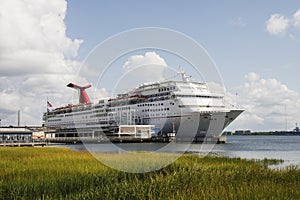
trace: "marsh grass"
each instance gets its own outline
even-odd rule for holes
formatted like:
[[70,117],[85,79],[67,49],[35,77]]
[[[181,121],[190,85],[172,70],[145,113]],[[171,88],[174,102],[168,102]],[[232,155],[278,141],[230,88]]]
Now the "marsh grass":
[[155,171],[167,166],[168,165],[177,159],[181,155],[177,154],[170,153],[148,152],[141,151],[137,152],[133,152],[113,153],[93,153],[93,156],[104,164],[118,170],[127,172],[136,173],[142,173]]
[[[0,148],[0,189],[1,199],[300,199],[300,192],[299,188],[300,172],[298,167],[292,166],[282,170],[272,170],[267,167],[267,161],[248,160],[237,158],[215,157],[201,157],[194,155],[184,155],[172,164],[158,171],[147,173],[128,173],[112,169],[100,163],[90,154],[86,152],[75,152],[68,149],[56,148]],[[124,159],[125,154],[104,154],[106,160]],[[153,159],[152,154],[149,158],[149,164]]]

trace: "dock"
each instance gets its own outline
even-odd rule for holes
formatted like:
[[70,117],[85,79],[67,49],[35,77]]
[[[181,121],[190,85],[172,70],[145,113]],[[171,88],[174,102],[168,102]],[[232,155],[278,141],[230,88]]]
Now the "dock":
[[[0,127],[0,147],[15,147],[36,146],[43,146],[47,145],[47,141],[43,138],[42,129],[41,127],[19,127],[21,126],[15,127],[11,126],[9,127]],[[41,136],[42,136],[42,138],[38,138]],[[37,138],[36,135],[39,135]]]
[[43,147],[47,145],[47,142],[46,141],[42,141],[40,142],[20,142],[20,143],[18,142],[14,142],[0,143],[0,147],[28,147],[41,146]]
[[175,141],[176,133],[168,133],[161,135],[156,135],[154,131],[154,125],[120,125],[115,127],[110,131],[105,132],[100,129],[67,129],[69,130],[61,129],[49,130],[45,131],[45,139],[47,143],[64,143],[68,144],[85,143],[146,143],[166,143]]
[[58,129],[45,132],[41,128],[43,127],[0,127],[0,147],[24,147],[45,146],[50,143],[61,144],[71,144],[88,143],[92,144],[103,143],[168,143],[172,142],[183,143],[215,143],[222,144],[226,142],[226,136],[215,136],[197,135],[193,138],[176,136],[176,132],[167,133],[160,135],[156,135],[154,132],[154,125],[120,125],[113,131],[108,134],[96,129],[84,130],[79,131],[76,129],[67,131]]

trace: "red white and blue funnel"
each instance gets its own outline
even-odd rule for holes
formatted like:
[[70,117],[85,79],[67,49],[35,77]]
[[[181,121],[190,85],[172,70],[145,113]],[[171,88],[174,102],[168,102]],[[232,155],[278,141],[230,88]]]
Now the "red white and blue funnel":
[[91,102],[88,95],[85,90],[86,89],[91,87],[91,85],[89,84],[85,86],[79,86],[75,84],[71,83],[70,83],[66,86],[68,87],[76,89],[79,91],[79,103],[82,104],[90,104]]

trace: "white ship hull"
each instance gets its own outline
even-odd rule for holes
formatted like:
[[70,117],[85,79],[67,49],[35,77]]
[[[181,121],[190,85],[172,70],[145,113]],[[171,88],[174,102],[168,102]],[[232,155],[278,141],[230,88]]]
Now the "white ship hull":
[[228,126],[244,110],[226,106],[223,95],[211,93],[205,83],[192,82],[186,79],[182,81],[172,81],[143,85],[127,93],[118,95],[118,98],[103,99],[96,103],[83,103],[76,105],[71,105],[59,108],[44,114],[45,127],[60,132],[65,135],[71,133],[75,130],[83,136],[93,136],[95,132],[109,134],[114,131],[114,128],[120,125],[154,125],[154,130],[157,136],[172,133],[176,133],[176,137],[185,140],[192,140],[196,137],[215,136],[219,136],[224,128]]
[[169,133],[176,132],[177,137],[181,137],[187,139],[191,139],[191,140],[195,137],[215,136],[216,137],[221,135],[222,130],[228,126],[239,114],[243,112],[243,110],[237,110],[232,110],[228,112],[220,112],[208,113],[204,114],[199,112],[188,113],[176,116],[169,117],[165,118],[161,118],[157,121],[156,119],[150,120],[149,125],[155,125],[157,134],[164,134]]

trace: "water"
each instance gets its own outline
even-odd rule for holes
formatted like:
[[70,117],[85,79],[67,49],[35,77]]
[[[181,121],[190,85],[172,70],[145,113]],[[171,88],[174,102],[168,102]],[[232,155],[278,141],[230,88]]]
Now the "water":
[[213,152],[217,152],[224,156],[233,157],[237,157],[249,159],[262,159],[266,158],[271,159],[281,159],[285,162],[277,166],[278,168],[285,167],[289,165],[296,165],[300,166],[300,136],[227,136],[227,144],[215,145]]
[[[277,165],[276,168],[282,168],[291,165],[296,165],[300,166],[300,136],[227,136],[227,140],[226,144],[218,144],[214,145],[204,144],[193,144],[191,145],[176,143],[176,148],[169,148],[161,149],[168,144],[160,143],[139,143],[101,144],[92,144],[88,146],[88,151],[109,152],[132,151],[155,151],[160,150],[168,152],[184,152],[189,146],[188,151],[195,153],[200,152],[205,154],[209,152],[219,155],[223,156],[232,157],[237,157],[249,159],[281,159],[285,161],[281,164]],[[65,147],[69,147],[75,150],[86,150],[86,146],[82,145],[62,145]]]

